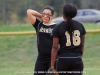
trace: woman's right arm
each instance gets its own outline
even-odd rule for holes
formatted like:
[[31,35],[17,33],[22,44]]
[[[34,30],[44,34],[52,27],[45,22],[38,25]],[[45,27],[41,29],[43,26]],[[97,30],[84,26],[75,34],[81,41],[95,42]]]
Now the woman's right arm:
[[36,21],[36,17],[40,18],[40,20],[42,16],[43,15],[38,12],[34,10],[28,9],[27,12],[27,16],[30,22],[30,23],[34,25]]
[[85,37],[85,35],[82,35],[82,56],[83,58],[84,49]]

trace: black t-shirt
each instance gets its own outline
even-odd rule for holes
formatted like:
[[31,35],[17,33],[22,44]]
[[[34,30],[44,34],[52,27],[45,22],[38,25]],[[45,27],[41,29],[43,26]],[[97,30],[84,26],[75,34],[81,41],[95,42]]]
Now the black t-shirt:
[[81,55],[82,51],[82,34],[83,36],[86,32],[83,25],[80,23],[76,21],[74,21],[75,28],[74,33],[73,33],[70,35],[67,30],[66,28],[66,24],[64,20],[63,22],[62,22],[54,28],[53,33],[53,37],[59,38],[60,50],[59,48],[58,54],[67,53],[80,53]]
[[34,25],[33,25],[36,30],[38,43],[38,49],[39,55],[43,57],[43,56],[46,57],[47,56],[51,56],[51,52],[53,41],[52,32],[53,28],[57,25],[55,23],[49,24],[51,25],[46,25],[42,22],[37,19],[36,20],[36,21]]

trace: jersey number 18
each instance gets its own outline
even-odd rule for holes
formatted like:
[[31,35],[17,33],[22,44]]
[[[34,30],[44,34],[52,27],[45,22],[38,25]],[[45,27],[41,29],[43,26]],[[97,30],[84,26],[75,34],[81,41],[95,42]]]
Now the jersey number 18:
[[[78,30],[74,30],[72,38],[73,38],[73,44],[74,46],[78,46],[80,43],[80,32]],[[65,33],[67,39],[66,46],[71,46],[70,35],[67,30]]]

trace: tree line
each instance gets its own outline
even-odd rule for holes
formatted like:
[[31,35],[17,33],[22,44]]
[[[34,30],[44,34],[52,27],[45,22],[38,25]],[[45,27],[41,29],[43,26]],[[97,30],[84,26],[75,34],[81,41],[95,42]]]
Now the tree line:
[[27,17],[26,13],[27,9],[33,9],[39,12],[42,12],[42,9],[46,6],[52,6],[55,10],[55,17],[61,16],[62,14],[62,8],[64,4],[68,3],[72,3],[76,5],[79,9],[84,8],[93,8],[100,9],[99,7],[100,1],[96,0],[0,0],[0,13],[1,11],[0,18],[0,24],[4,24],[5,21],[7,24],[13,23],[11,24],[22,23],[28,23],[27,18]]

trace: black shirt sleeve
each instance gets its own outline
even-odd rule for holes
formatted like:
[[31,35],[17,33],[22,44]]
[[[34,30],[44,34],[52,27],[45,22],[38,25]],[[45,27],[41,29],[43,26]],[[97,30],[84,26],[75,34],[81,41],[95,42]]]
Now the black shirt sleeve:
[[38,26],[41,21],[36,18],[36,21],[34,25],[32,24],[36,31],[37,31],[38,27]]
[[58,30],[58,26],[55,26],[53,30],[52,36],[58,38],[59,38]]
[[85,35],[86,33],[86,31],[83,25],[82,24],[83,31],[82,35]]

